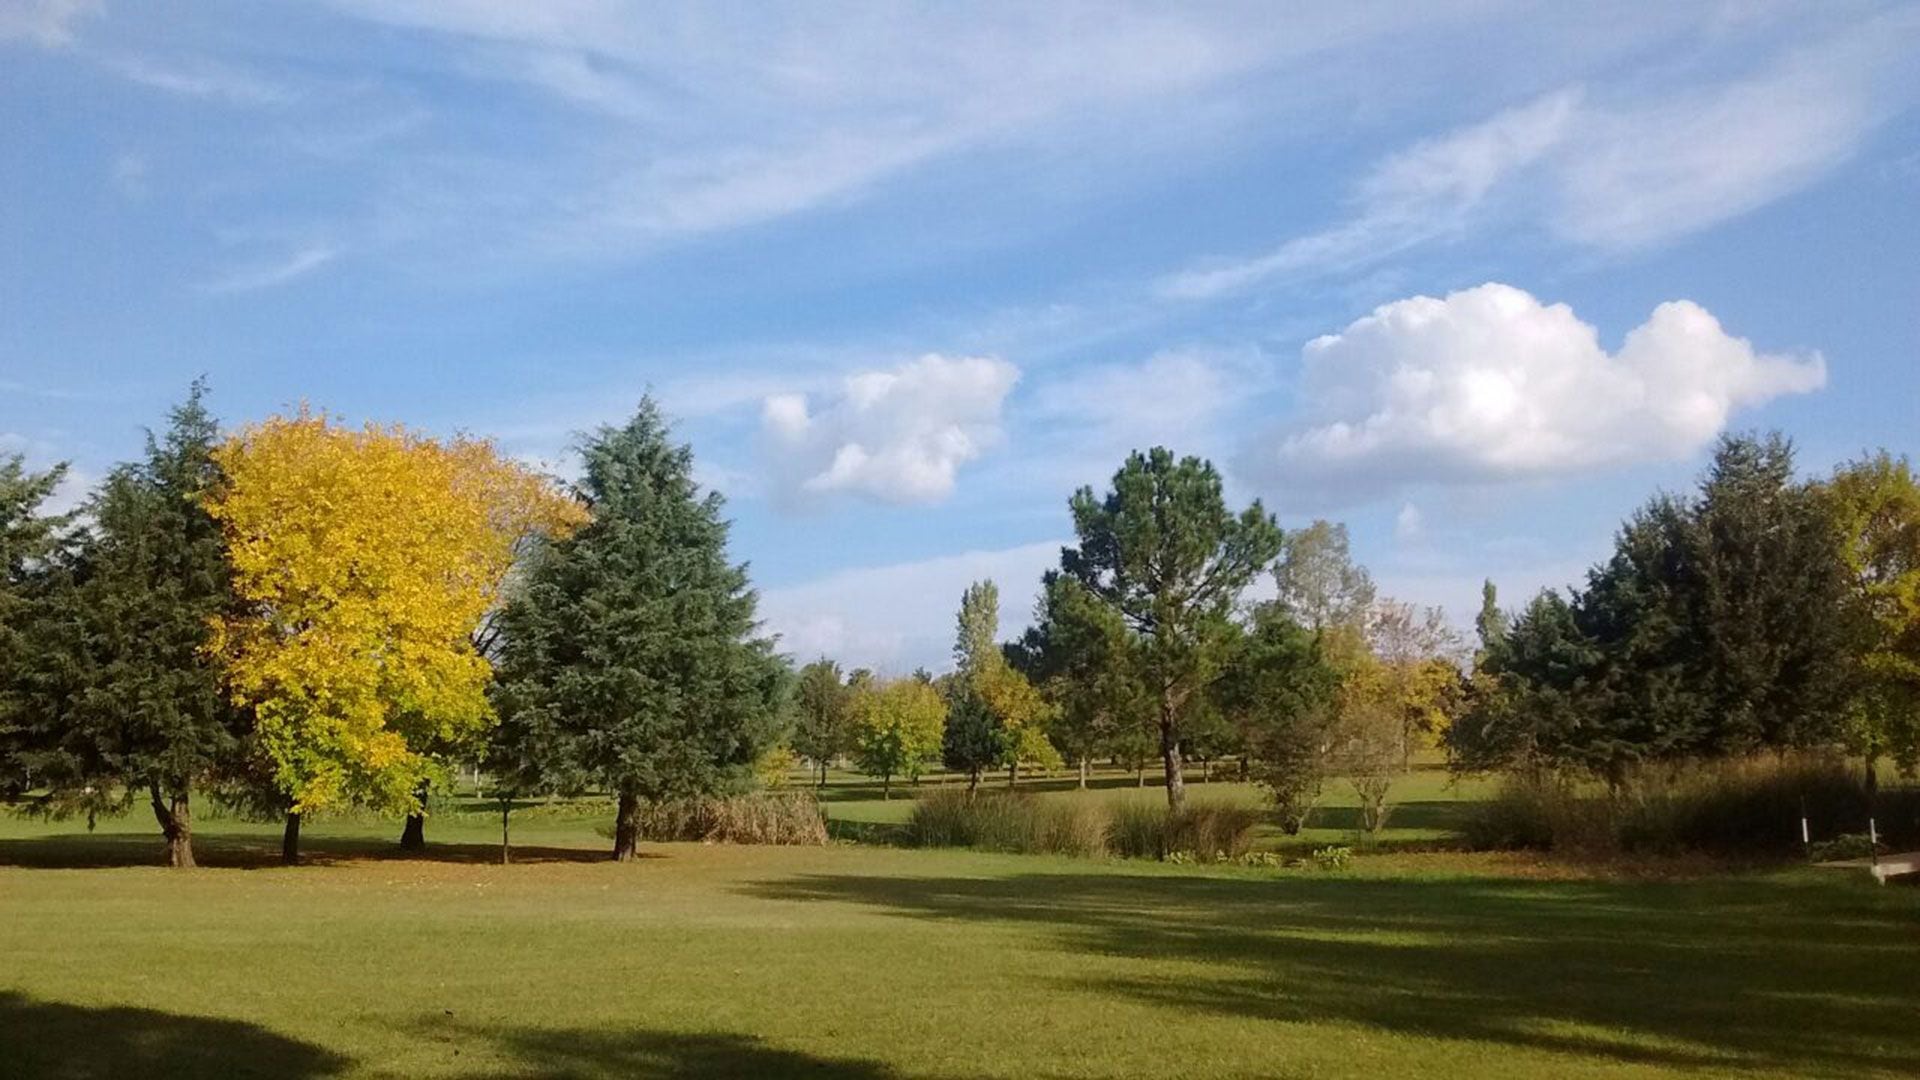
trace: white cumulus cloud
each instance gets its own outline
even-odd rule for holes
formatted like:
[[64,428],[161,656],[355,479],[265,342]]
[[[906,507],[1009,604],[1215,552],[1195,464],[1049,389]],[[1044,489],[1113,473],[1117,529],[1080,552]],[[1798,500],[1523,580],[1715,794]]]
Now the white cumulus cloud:
[[1610,354],[1595,330],[1564,304],[1545,304],[1522,289],[1491,283],[1438,298],[1421,296],[1386,304],[1341,331],[1312,340],[1303,351],[1303,420],[1252,449],[1242,463],[1261,482],[1359,498],[1415,483],[1477,483],[1561,475],[1604,466],[1680,458],[1697,451],[1723,430],[1736,410],[1824,386],[1826,374],[1822,358],[1761,354],[1747,341],[1727,334],[1711,313],[1687,299],[1663,303]]
[[1020,375],[1015,365],[994,357],[949,357],[931,353],[888,370],[863,371],[846,377],[836,393],[816,402],[800,392],[766,397],[762,413],[762,431],[779,492],[790,501],[810,502],[845,494],[895,504],[936,503],[952,493],[958,469],[998,441],[1004,401]]

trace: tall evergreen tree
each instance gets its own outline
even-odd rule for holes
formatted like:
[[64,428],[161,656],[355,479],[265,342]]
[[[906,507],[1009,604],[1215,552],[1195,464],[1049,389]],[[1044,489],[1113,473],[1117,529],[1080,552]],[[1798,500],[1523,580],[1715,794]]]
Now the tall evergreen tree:
[[217,423],[204,406],[205,382],[196,381],[185,402],[173,409],[164,436],[148,435],[144,460],[117,467],[88,504],[91,527],[73,555],[61,586],[47,595],[31,651],[37,653],[37,727],[30,737],[38,773],[56,800],[109,791],[148,800],[161,830],[169,866],[193,866],[191,795],[233,760],[246,718],[228,699],[221,668],[207,648],[213,621],[234,605],[221,529],[204,507],[204,498],[220,480],[212,454],[218,438]]
[[1586,588],[1567,601],[1548,593],[1524,611],[1482,663],[1502,683],[1499,695],[1479,694],[1463,731],[1449,740],[1457,761],[1497,763],[1502,757],[1589,769],[1618,784],[1638,761],[1832,744],[1841,736],[1855,639],[1848,613],[1848,581],[1831,515],[1812,486],[1794,480],[1791,446],[1779,436],[1723,438],[1695,499],[1658,496],[1623,525],[1610,558],[1590,572]]
[[503,744],[522,765],[518,772],[559,790],[606,789],[618,798],[613,856],[624,861],[635,856],[641,800],[701,795],[747,784],[752,765],[777,736],[787,674],[770,641],[757,635],[756,600],[744,566],[728,562],[722,497],[698,490],[690,447],[672,443],[669,425],[649,398],[624,427],[602,427],[585,441],[583,495],[593,512],[589,524],[536,557],[522,589],[501,614],[502,644],[497,690]]
[[0,797],[16,798],[34,783],[27,727],[35,715],[31,701],[34,678],[28,662],[35,650],[28,648],[34,636],[31,624],[37,601],[57,576],[54,557],[60,552],[71,515],[45,513],[43,507],[66,476],[64,463],[44,472],[30,472],[19,455],[0,456]]
[[1227,510],[1218,473],[1210,463],[1191,457],[1179,459],[1163,447],[1134,453],[1114,476],[1112,489],[1102,498],[1083,487],[1069,503],[1079,543],[1062,551],[1062,569],[1123,623],[1133,666],[1153,695],[1169,806],[1180,808],[1185,798],[1181,743],[1183,719],[1197,695],[1204,694],[1220,671],[1232,643],[1232,617],[1246,587],[1280,555],[1283,533],[1257,501],[1236,516]]

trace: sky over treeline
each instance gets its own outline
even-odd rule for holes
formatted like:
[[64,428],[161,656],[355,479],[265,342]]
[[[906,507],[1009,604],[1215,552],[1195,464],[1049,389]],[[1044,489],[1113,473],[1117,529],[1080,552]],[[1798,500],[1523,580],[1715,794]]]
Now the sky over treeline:
[[945,664],[960,589],[979,576],[999,580],[1009,635],[1069,532],[1065,499],[1080,484],[1103,485],[1129,449],[1161,443],[1217,462],[1236,501],[1260,497],[1288,524],[1344,519],[1385,593],[1470,617],[1484,576],[1511,602],[1581,577],[1625,514],[1655,490],[1686,487],[1723,431],[1780,427],[1813,473],[1875,445],[1910,453],[1920,414],[1920,5],[1891,3],[1574,5],[1539,3],[776,5],[657,6],[606,0],[343,0],[297,3],[0,0],[0,451],[73,464],[70,503],[205,373],[230,423],[313,402],[343,416],[494,436],[506,452],[568,472],[574,432],[623,418],[651,390],[695,447],[704,481],[728,495],[736,557],[751,561],[767,619],[791,652],[898,671]]

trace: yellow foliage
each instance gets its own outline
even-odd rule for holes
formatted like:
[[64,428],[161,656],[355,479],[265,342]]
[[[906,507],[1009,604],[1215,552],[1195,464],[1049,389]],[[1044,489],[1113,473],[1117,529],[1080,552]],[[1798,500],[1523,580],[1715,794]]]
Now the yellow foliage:
[[991,713],[1000,720],[1007,734],[1009,757],[1014,761],[1050,770],[1062,767],[1064,761],[1047,736],[1047,729],[1058,710],[1025,675],[995,656],[975,674],[975,688]]
[[425,753],[483,732],[494,720],[484,693],[490,670],[469,637],[496,600],[520,544],[534,534],[562,535],[585,520],[585,510],[532,472],[501,458],[488,442],[459,438],[444,443],[395,427],[347,428],[304,409],[291,418],[274,418],[233,435],[214,454],[226,480],[207,505],[225,532],[241,612],[217,624],[212,645],[227,661],[234,698],[254,710],[260,749],[296,811],[314,810],[351,800],[396,810],[416,809],[415,786],[431,769]]

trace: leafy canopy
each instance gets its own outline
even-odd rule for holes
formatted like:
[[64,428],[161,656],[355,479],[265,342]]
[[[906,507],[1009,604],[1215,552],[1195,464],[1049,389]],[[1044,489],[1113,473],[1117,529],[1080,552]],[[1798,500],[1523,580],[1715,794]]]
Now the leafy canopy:
[[577,523],[582,511],[535,475],[503,458],[486,441],[437,441],[396,426],[351,429],[304,409],[245,429],[214,451],[226,481],[206,505],[225,532],[240,611],[218,623],[211,647],[227,660],[235,701],[255,712],[257,747],[277,788],[297,812],[353,801],[391,810],[417,811],[416,785],[434,770],[426,749],[471,740],[494,722],[486,695],[490,666],[474,649],[470,636],[495,604],[519,546],[529,532],[563,533]]

